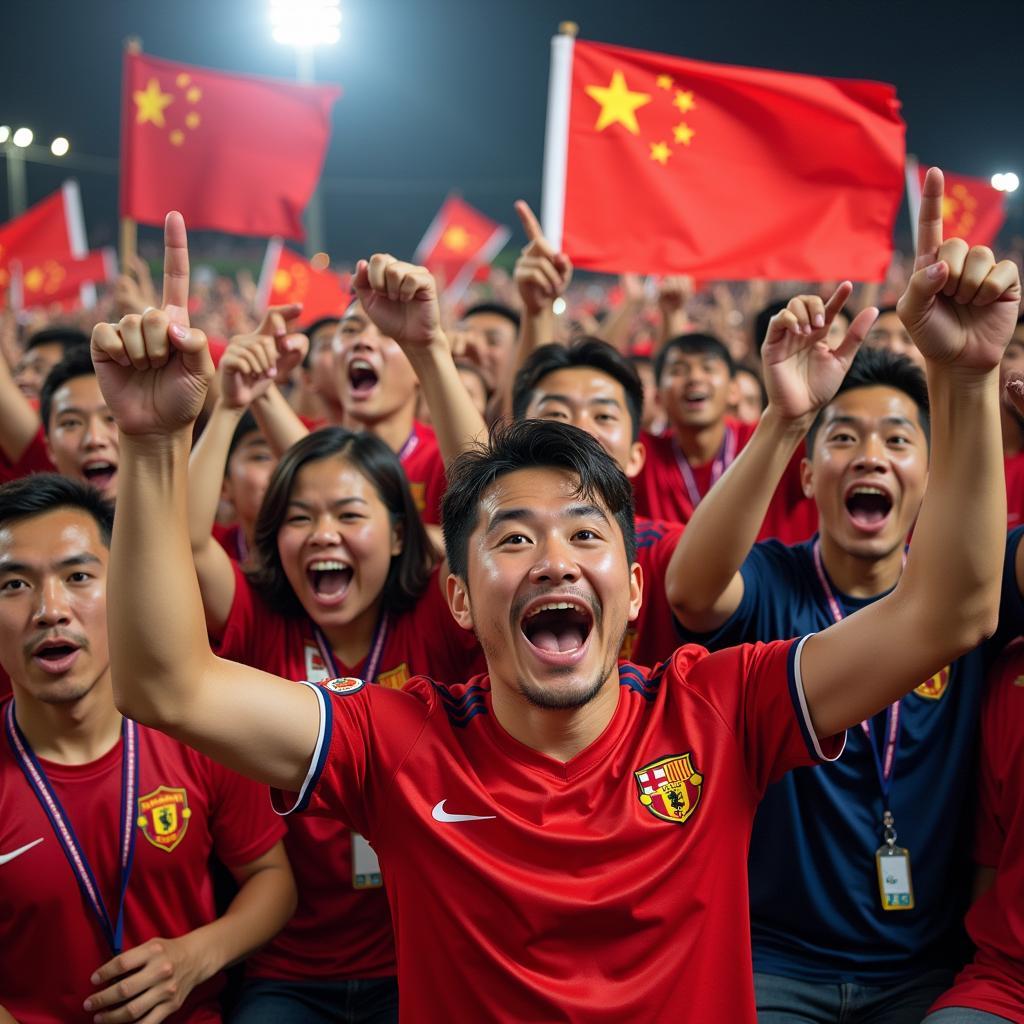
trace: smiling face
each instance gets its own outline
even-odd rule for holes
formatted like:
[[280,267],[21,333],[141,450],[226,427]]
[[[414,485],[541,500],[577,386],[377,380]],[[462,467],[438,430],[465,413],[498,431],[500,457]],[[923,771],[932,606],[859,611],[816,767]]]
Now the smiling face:
[[119,451],[119,437],[116,423],[102,395],[95,375],[90,374],[69,379],[53,393],[46,439],[48,452],[55,467],[61,475],[90,484],[95,487],[110,501],[116,498]]
[[393,340],[381,334],[365,314],[360,304],[356,301],[346,311],[341,321],[334,344],[336,393],[346,414],[362,425],[374,424],[415,407],[418,390],[418,381],[410,363],[399,345]]
[[915,402],[904,392],[885,386],[870,386],[842,393],[828,406],[815,440],[812,460],[803,463],[804,489],[818,504],[821,531],[847,553],[869,559],[884,557],[903,545],[919,511],[927,480],[928,444]]
[[448,577],[449,603],[458,622],[476,632],[485,653],[493,689],[541,708],[568,709],[585,706],[601,693],[613,675],[626,626],[639,612],[642,588],[641,570],[627,561],[623,535],[616,520],[597,498],[575,494],[577,477],[563,470],[537,468],[514,471],[501,477],[482,495],[477,523],[469,538],[467,580]]
[[730,404],[734,404],[736,388],[728,366],[723,359],[712,353],[689,353],[677,349],[668,353],[659,380],[659,395],[663,409],[673,427],[684,429],[698,429],[714,425],[723,419]]
[[285,517],[277,536],[278,552],[285,575],[307,614],[331,637],[331,631],[365,618],[376,618],[380,598],[393,556],[401,552],[401,539],[374,485],[342,456],[333,456],[305,464],[297,473]]
[[20,391],[30,400],[38,400],[43,383],[49,372],[64,356],[64,348],[59,341],[40,343],[23,355],[14,368],[12,376]]
[[109,667],[106,621],[106,579],[108,555],[93,517],[77,509],[57,509],[51,512],[11,523],[0,530],[0,661],[16,687],[35,700],[55,704],[75,702],[87,694]]
[[467,349],[467,358],[477,364],[489,388],[493,390],[502,380],[516,343],[517,329],[514,323],[506,317],[493,312],[478,312],[465,317],[458,327],[472,336],[473,344]]

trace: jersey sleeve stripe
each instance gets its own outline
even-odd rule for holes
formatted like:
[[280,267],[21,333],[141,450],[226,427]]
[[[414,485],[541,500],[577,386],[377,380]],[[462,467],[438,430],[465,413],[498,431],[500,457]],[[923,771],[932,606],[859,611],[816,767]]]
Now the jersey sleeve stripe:
[[814,730],[806,699],[800,666],[802,649],[811,635],[810,633],[791,645],[788,657],[788,674],[790,694],[804,740],[808,750],[814,758],[820,762],[829,762],[838,760],[845,747],[845,734],[833,756],[826,755]]
[[332,721],[333,713],[331,702],[326,699],[323,689],[319,686],[303,680],[302,684],[311,688],[317,696],[320,714],[318,735],[304,782],[292,806],[287,806],[284,792],[275,789],[271,790],[273,810],[280,816],[286,816],[305,810],[309,803],[312,793],[318,782],[326,762],[332,733]]

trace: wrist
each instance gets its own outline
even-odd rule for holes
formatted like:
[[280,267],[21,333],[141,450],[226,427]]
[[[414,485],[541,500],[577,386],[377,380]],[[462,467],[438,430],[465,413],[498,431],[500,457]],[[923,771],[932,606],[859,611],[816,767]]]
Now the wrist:
[[770,400],[762,414],[759,424],[764,424],[766,428],[778,433],[782,436],[791,436],[801,441],[811,426],[819,410],[815,410],[795,416],[788,415]]

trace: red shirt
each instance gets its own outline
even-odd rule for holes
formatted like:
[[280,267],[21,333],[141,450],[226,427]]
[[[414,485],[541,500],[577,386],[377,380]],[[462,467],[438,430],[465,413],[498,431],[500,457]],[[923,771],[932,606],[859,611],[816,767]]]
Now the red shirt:
[[212,531],[212,535],[234,562],[243,563],[248,553],[248,547],[241,526],[237,523],[226,525],[215,522]]
[[1016,455],[1004,458],[1004,465],[1007,494],[1008,530],[1024,523],[1024,451]]
[[[285,842],[298,888],[298,909],[278,937],[251,958],[247,967],[249,975],[297,980],[380,977],[395,974],[394,940],[386,897],[381,887],[356,888],[351,830],[338,821],[304,817],[291,820]],[[236,564],[236,592],[218,654],[291,680],[323,681],[336,674],[325,664],[311,623],[305,617],[290,619],[273,612],[256,594]],[[461,629],[452,618],[435,573],[415,609],[394,619],[381,654],[377,679],[382,688],[401,688],[411,677],[431,669],[444,678],[464,678],[484,663],[474,635]],[[362,664],[336,666],[341,674],[359,675]]]
[[628,625],[620,654],[620,658],[645,666],[655,665],[671,656],[680,643],[673,614],[666,595],[665,578],[669,562],[683,531],[683,525],[636,517],[637,561],[643,572],[643,602],[637,619]]
[[[136,824],[134,863],[126,900],[124,942],[126,951],[152,938],[180,936],[216,919],[209,862],[212,851],[229,867],[242,867],[266,853],[285,833],[266,801],[266,790],[163,734],[140,726],[137,817],[148,820],[144,828]],[[0,866],[0,1001],[21,1024],[69,1024],[93,1021],[81,1003],[99,989],[90,983],[91,973],[114,956],[89,904],[85,900],[48,818],[23,773],[0,726],[0,854],[9,854],[41,838],[42,842]],[[119,740],[109,752],[90,764],[70,766],[40,761],[94,872],[109,914],[116,915],[118,889],[122,746]],[[168,1020],[201,1024],[221,1021],[217,996],[224,979],[219,975],[193,990],[183,1009]],[[161,787],[182,791],[173,806],[172,829],[157,825],[145,802]],[[159,827],[164,827],[159,846],[155,839]]]
[[[694,506],[681,465],[685,457],[670,433],[659,436],[643,434],[642,439],[646,449],[646,461],[639,475],[632,480],[637,514],[684,524],[692,517]],[[817,528],[817,509],[812,499],[804,497],[800,480],[800,463],[804,455],[802,447],[794,456],[777,488],[764,520],[758,539],[777,538],[788,544],[798,543],[813,535]],[[697,494],[703,497],[726,467],[725,458],[690,468]],[[726,418],[727,438],[724,450],[736,456],[752,437],[756,425]]]
[[34,473],[45,472],[56,472],[56,468],[50,459],[46,446],[46,436],[41,424],[36,433],[19,459],[13,463],[0,452],[0,484]]
[[486,675],[453,687],[418,678],[398,692],[347,680],[314,688],[321,700],[322,734],[312,757],[309,782],[290,804],[349,823],[372,841],[380,857],[395,922],[402,1021],[556,1021],[596,1023],[755,1022],[746,861],[753,816],[766,785],[789,769],[840,752],[841,738],[818,744],[805,714],[797,663],[799,640],[734,648],[716,654],[686,646],[651,673],[623,663],[616,712],[598,739],[564,764],[514,740],[495,720]]
[[953,987],[934,1004],[933,1010],[945,1007],[970,1007],[1019,1024],[1024,1024],[1024,642],[1013,643],[992,670],[982,710],[980,741],[981,758],[974,858],[979,865],[996,869],[995,882],[970,908],[964,923],[977,950],[974,960],[958,975]]
[[425,523],[440,524],[440,502],[446,488],[446,481],[443,461],[433,428],[415,420],[412,433],[399,453],[400,459],[410,485],[413,497]]

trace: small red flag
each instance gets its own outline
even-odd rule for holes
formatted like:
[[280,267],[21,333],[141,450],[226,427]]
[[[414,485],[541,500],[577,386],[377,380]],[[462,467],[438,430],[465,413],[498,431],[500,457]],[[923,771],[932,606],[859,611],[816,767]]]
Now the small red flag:
[[268,244],[258,287],[258,294],[263,308],[292,303],[303,303],[301,320],[305,325],[326,316],[340,317],[351,300],[350,275],[317,268],[282,244],[281,239],[272,239]]
[[111,247],[90,252],[82,259],[54,256],[26,258],[11,262],[12,306],[16,309],[23,309],[48,306],[54,303],[67,303],[71,309],[79,302],[90,306],[95,300],[95,291],[87,286],[115,280],[117,273],[116,255]]
[[565,250],[578,267],[612,272],[685,273],[708,279],[882,279],[891,259],[893,226],[903,189],[904,127],[894,87],[881,83],[826,78],[701,62],[666,55],[577,41],[562,35],[554,41],[545,161],[544,227],[551,242]]
[[492,220],[457,196],[448,196],[417,247],[414,260],[429,270],[444,283],[445,294],[452,301],[458,300],[481,269],[488,266],[510,237],[508,228]]
[[162,224],[168,210],[181,210],[189,227],[238,234],[303,238],[301,215],[318,182],[330,133],[330,110],[341,91],[335,86],[312,86],[250,76],[232,75],[137,54],[125,54],[120,193],[120,214],[146,224]]
[[[943,200],[943,238],[960,237],[971,246],[993,246],[1006,218],[1005,193],[997,191],[987,180],[948,172],[943,169],[945,188]],[[927,165],[922,166],[908,159],[908,191],[913,225],[917,223],[921,191],[927,171]]]

